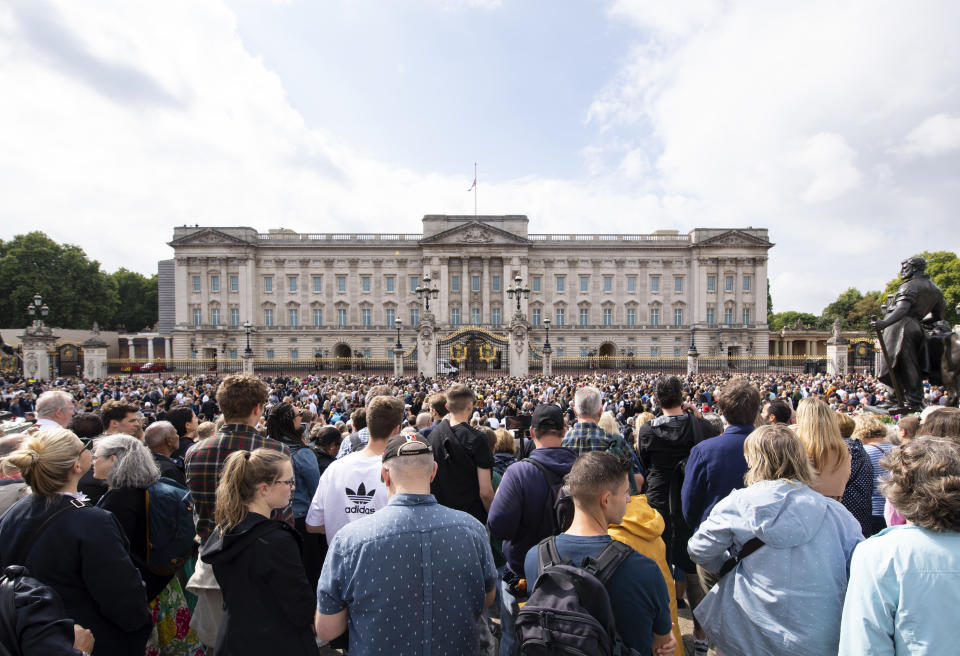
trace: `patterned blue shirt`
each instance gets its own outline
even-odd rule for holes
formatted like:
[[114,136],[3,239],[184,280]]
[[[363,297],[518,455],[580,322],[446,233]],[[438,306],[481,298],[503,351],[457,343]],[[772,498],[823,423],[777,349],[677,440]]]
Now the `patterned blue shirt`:
[[394,656],[471,655],[479,653],[478,621],[482,613],[486,593],[494,587],[497,576],[486,528],[469,514],[439,505],[432,495],[396,494],[375,514],[348,524],[337,533],[330,547],[318,585],[318,611],[329,616],[348,608],[349,652],[351,656],[389,655]]

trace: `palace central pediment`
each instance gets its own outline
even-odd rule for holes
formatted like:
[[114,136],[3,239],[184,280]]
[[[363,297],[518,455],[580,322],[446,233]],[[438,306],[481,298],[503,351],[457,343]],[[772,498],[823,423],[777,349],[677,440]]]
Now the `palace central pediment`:
[[420,245],[439,245],[443,244],[458,245],[468,244],[495,245],[499,244],[516,245],[526,245],[530,243],[528,239],[480,221],[472,221],[448,229],[420,240]]

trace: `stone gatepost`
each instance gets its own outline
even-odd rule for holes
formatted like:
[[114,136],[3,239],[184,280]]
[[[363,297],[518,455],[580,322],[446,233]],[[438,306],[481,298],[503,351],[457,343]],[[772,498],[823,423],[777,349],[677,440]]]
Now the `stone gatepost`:
[[108,372],[106,363],[107,357],[107,344],[99,337],[99,332],[95,330],[94,334],[83,343],[84,371],[84,378],[91,380],[102,379],[106,377]]
[[437,364],[436,341],[435,331],[436,327],[434,315],[426,311],[421,317],[417,335],[417,366],[418,374],[426,378],[435,378]]
[[547,377],[552,376],[552,348],[548,346],[544,346],[542,349],[542,375]]
[[50,352],[56,348],[56,342],[57,338],[47,326],[38,326],[28,327],[23,335],[19,336],[22,342],[23,368],[25,378],[41,381],[46,381],[50,380],[52,373],[50,365]]
[[511,321],[509,338],[510,358],[510,375],[516,377],[524,377],[528,375],[529,369],[529,350],[528,333],[530,326],[521,312],[517,312]]
[[394,377],[403,377],[403,354],[404,352],[402,348],[393,348],[394,363]]
[[691,345],[691,347],[688,351],[687,356],[687,375],[690,376],[698,375],[699,371],[699,354],[694,345]]
[[246,374],[253,375],[255,374],[255,370],[254,365],[255,356],[252,351],[246,352],[246,351],[241,355],[242,361],[242,372]]
[[827,371],[828,375],[846,375],[848,371],[848,340],[839,336],[828,339],[826,348],[827,356]]

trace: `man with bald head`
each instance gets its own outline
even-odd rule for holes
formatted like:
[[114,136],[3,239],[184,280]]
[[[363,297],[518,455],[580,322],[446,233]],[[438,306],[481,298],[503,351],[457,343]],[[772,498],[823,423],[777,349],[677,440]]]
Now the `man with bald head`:
[[179,438],[176,428],[169,421],[157,421],[150,425],[144,433],[144,440],[146,445],[150,450],[162,476],[186,485],[185,474],[181,464],[170,457],[179,446]]
[[40,395],[36,403],[37,421],[36,425],[40,430],[65,428],[75,413],[75,406],[73,397],[68,393],[61,391],[46,391]]

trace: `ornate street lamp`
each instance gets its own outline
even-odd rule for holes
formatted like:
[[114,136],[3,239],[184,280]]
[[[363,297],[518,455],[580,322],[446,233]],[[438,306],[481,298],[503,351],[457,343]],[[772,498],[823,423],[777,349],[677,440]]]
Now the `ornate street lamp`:
[[33,318],[33,327],[37,329],[44,327],[43,318],[47,317],[49,310],[48,306],[44,303],[41,295],[37,292],[32,299],[32,303],[28,304],[27,309],[28,314]]
[[250,345],[250,335],[252,331],[252,327],[249,321],[244,321],[243,327],[245,331],[246,339],[246,344],[245,355],[252,355],[253,352]]
[[429,311],[430,307],[429,302],[431,298],[436,299],[439,295],[439,289],[435,287],[430,287],[431,279],[428,274],[423,277],[423,285],[416,288],[415,291],[417,298],[425,301],[425,311]]
[[550,349],[549,336],[549,329],[551,322],[550,318],[545,318],[543,321],[545,327],[546,333],[544,345],[544,349]]
[[402,321],[400,318],[396,318],[394,323],[397,333],[397,341],[395,347],[397,349],[402,349],[402,345],[400,340],[400,336]]
[[506,288],[506,292],[509,298],[513,298],[516,297],[516,302],[517,312],[519,313],[521,309],[521,298],[529,299],[530,289],[523,286],[521,276],[517,275],[514,280],[515,282],[514,286]]

